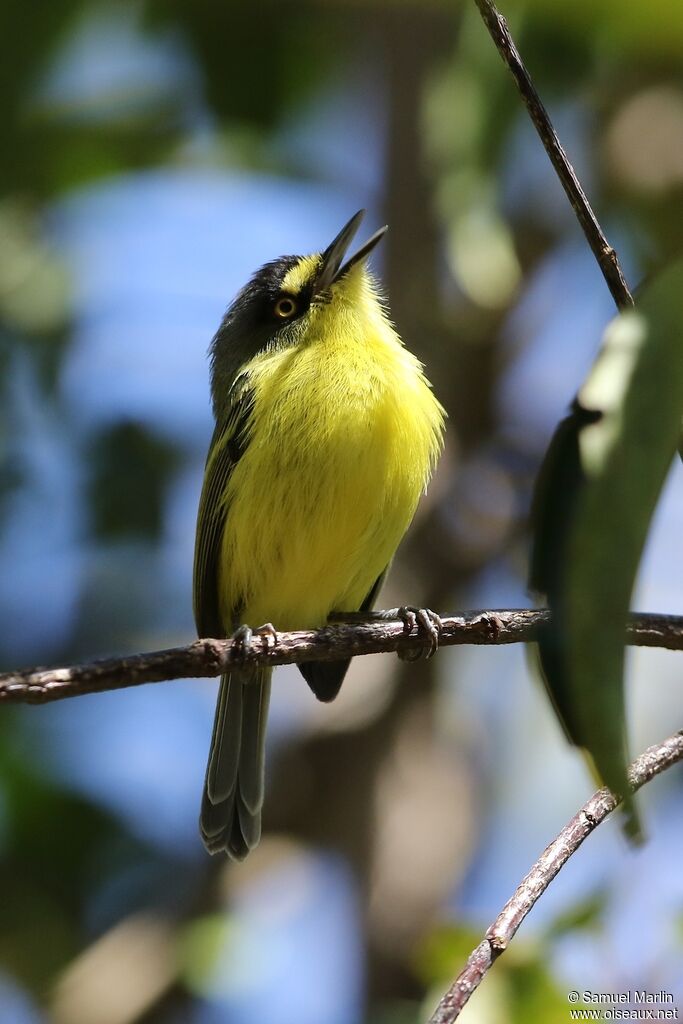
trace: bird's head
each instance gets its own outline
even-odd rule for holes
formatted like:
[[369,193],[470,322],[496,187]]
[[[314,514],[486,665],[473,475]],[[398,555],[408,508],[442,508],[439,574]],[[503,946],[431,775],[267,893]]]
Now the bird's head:
[[261,352],[332,339],[341,322],[345,321],[348,329],[354,329],[349,317],[361,324],[363,317],[381,315],[379,301],[365,270],[365,260],[385,233],[386,227],[381,228],[352,256],[345,259],[348,248],[364,214],[362,209],[353,216],[324,251],[306,256],[284,256],[262,266],[237,296],[227,311],[211,345],[212,391],[217,413],[241,369]]

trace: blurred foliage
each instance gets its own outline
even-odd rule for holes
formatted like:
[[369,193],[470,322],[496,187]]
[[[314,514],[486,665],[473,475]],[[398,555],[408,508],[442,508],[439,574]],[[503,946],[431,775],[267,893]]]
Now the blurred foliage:
[[453,965],[464,964],[471,952],[482,940],[482,934],[473,928],[462,926],[440,925],[433,928],[425,937],[415,956],[415,968],[426,984],[444,983],[453,977]]
[[141,424],[131,422],[122,422],[106,428],[94,437],[89,458],[92,469],[90,484],[90,506],[92,510],[94,535],[101,540],[125,537],[153,540],[161,535],[163,514],[169,484],[180,463],[176,448]]
[[0,233],[4,239],[0,257],[0,301],[4,318],[8,327],[39,338],[59,330],[65,323],[70,309],[68,283],[63,265],[44,241],[40,225],[25,204],[7,199],[0,208]]
[[199,0],[190,6],[180,0],[149,0],[145,9],[146,22],[152,30],[169,25],[178,30],[189,44],[203,75],[204,97],[214,115],[226,125],[241,122],[264,131],[273,130],[285,113],[295,111],[298,104],[309,98],[340,61],[344,46],[349,43],[350,19],[341,17],[339,12],[321,5],[313,17],[310,6],[267,0],[259,5],[259,16],[247,5],[234,1],[218,5],[212,0]]
[[200,996],[211,994],[215,979],[218,956],[224,951],[226,943],[230,941],[234,933],[234,927],[225,914],[214,913],[191,921],[181,935],[180,952],[181,975],[189,990]]
[[[0,763],[4,815],[12,824],[11,832],[6,834],[2,849],[2,871],[0,875],[0,905],[2,909],[2,928],[0,934],[0,963],[23,983],[36,992],[45,992],[62,965],[77,953],[82,943],[81,921],[94,886],[100,884],[94,869],[97,858],[120,845],[120,832],[116,824],[101,808],[74,796],[50,781],[11,741],[12,716],[7,716],[2,725],[2,749]],[[140,847],[129,848],[128,856],[140,856]]]
[[[494,1012],[496,1020],[517,1024],[540,1021],[544,1024],[559,1024],[566,1020],[566,996],[554,981],[548,969],[545,942],[530,943],[516,938],[496,964],[496,982],[497,996],[495,1009],[489,1005],[488,1013]],[[466,927],[440,926],[428,936],[418,954],[417,967],[426,984],[430,985],[434,994],[446,988],[476,946],[481,942],[482,933]],[[477,1012],[475,1001],[472,1005],[472,1020]],[[469,1009],[462,1015],[466,1022]],[[478,1019],[486,1019],[483,1013]]]
[[635,53],[642,59],[651,60],[655,65],[663,59],[676,59],[683,51],[683,12],[680,6],[665,0],[653,0],[646,8],[636,3],[624,3],[619,0],[581,0],[559,7],[547,0],[528,0],[527,8],[544,26],[553,21],[556,39],[565,41],[569,30],[574,39],[590,39],[591,49],[617,59],[627,58]]
[[555,939],[569,933],[585,930],[598,931],[601,926],[601,918],[606,909],[606,899],[604,891],[598,891],[583,901],[578,901],[575,905],[565,912],[560,914],[556,917],[547,931],[547,936],[551,939]]
[[[518,96],[471,4],[292,0],[258,4],[148,0],[131,5],[62,0],[36,6],[9,0],[0,6],[0,92],[3,114],[3,159],[0,163],[0,525],[27,513],[19,499],[37,488],[47,524],[57,511],[39,488],[48,467],[28,448],[38,421],[59,432],[80,470],[67,483],[82,490],[80,523],[86,523],[74,599],[78,619],[52,657],[65,659],[172,634],[171,643],[189,638],[159,613],[171,600],[154,575],[169,496],[187,467],[187,452],[133,416],[87,428],[60,388],[73,337],[77,282],[54,246],[51,222],[57,204],[105,180],[123,181],[135,171],[188,164],[224,171],[268,171],[325,187],[331,184],[291,136],[323,95],[351,96],[371,67],[387,160],[377,200],[393,218],[388,261],[393,308],[401,308],[432,366],[454,430],[441,473],[398,569],[419,593],[456,600],[501,559],[523,574],[530,485],[548,438],[529,425],[512,432],[503,425],[499,391],[505,369],[524,353],[527,337],[514,346],[501,338],[545,260],[578,234],[525,118]],[[0,970],[46,1009],[40,1023],[54,1020],[54,985],[63,977],[87,977],[101,1003],[107,1003],[81,956],[128,922],[121,946],[105,947],[113,973],[139,913],[150,912],[170,936],[171,955],[158,989],[141,990],[144,1004],[120,1024],[202,1023],[213,961],[240,936],[213,866],[140,839],[132,823],[90,797],[79,796],[50,766],[31,726],[42,710],[0,719]],[[671,213],[683,199],[682,101],[683,6],[660,0],[649,3],[529,0],[525,5],[501,4],[540,92],[552,111],[605,225],[616,224],[634,280],[661,268],[683,244],[683,225]],[[362,900],[371,889],[378,790],[419,690],[433,718],[434,676],[429,686],[404,687],[369,724],[330,736],[289,740],[287,771],[278,772],[283,795],[271,818],[349,859]],[[440,906],[408,904],[399,940],[368,913],[362,936],[367,1021],[395,1024],[417,1020],[479,941],[486,923],[432,925],[467,874],[462,859],[456,867],[423,870],[443,879]],[[488,1022],[565,1021],[568,1008],[553,976],[553,952],[568,934],[605,934],[605,889],[548,925],[532,943],[517,938],[475,998]],[[460,787],[481,818],[462,814],[459,850],[479,850],[485,813],[478,754],[461,774]],[[92,77],[110,51],[142,53],[134,70]],[[418,269],[431,283],[423,295],[405,283]],[[69,595],[41,576],[41,588],[66,605]],[[155,759],[151,738],[163,725],[150,719],[150,772]],[[404,910],[399,878],[393,920]],[[363,783],[346,792],[361,763]],[[347,150],[363,149],[364,140],[348,137]]]
[[[43,139],[39,131],[28,128],[26,124],[26,112],[36,79],[79,12],[86,6],[81,0],[58,0],[44,7],[39,18],[29,17],[26,6],[17,0],[9,0],[0,9],[0,44],[1,48],[0,73],[0,94],[3,98],[3,134],[5,154],[0,170],[0,187],[4,191],[17,190],[21,192],[35,187],[42,173],[46,156]],[[48,192],[54,188],[53,183],[48,183]]]

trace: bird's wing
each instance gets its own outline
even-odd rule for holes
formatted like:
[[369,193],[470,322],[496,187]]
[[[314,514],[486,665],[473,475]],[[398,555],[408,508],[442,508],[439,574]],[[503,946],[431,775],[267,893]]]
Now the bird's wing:
[[[332,701],[337,695],[340,689],[351,660],[347,659],[328,662],[307,662],[299,664],[299,670],[318,700],[325,702]],[[366,612],[371,610],[378,595],[389,567],[388,565],[377,579],[362,603],[359,612]]]
[[218,569],[223,531],[228,510],[225,499],[225,493],[232,471],[245,450],[253,397],[248,390],[242,390],[235,402],[226,421],[216,425],[208,453],[198,514],[195,547],[193,582],[193,610],[199,637],[220,637],[225,635],[231,624],[223,622],[220,612],[218,592]]

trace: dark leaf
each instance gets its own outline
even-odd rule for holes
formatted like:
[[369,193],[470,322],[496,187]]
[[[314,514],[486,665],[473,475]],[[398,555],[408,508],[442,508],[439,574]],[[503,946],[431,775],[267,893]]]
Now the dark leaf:
[[[535,533],[531,583],[546,594],[556,620],[538,646],[546,684],[570,739],[587,750],[602,781],[618,793],[625,793],[627,756],[623,682],[625,625],[634,583],[649,525],[678,441],[683,400],[683,348],[680,324],[680,297],[683,292],[683,264],[677,264],[644,291],[638,312],[624,313],[609,326],[597,361],[580,391],[572,415],[559,426],[539,478],[535,507]],[[630,833],[639,832],[631,798],[626,800]]]

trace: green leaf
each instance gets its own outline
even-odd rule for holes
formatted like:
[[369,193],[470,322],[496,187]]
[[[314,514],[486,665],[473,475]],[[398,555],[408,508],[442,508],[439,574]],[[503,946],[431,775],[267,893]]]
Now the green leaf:
[[618,793],[626,794],[631,832],[638,831],[632,802],[627,793],[626,772],[627,754],[624,720],[624,634],[633,586],[651,519],[678,442],[683,401],[683,330],[681,326],[681,298],[683,294],[683,263],[678,263],[645,288],[637,311],[622,314],[608,327],[599,356],[578,396],[578,405],[597,417],[583,426],[578,435],[579,457],[585,477],[568,537],[564,580],[568,676],[582,739],[603,782]]
[[555,918],[545,932],[545,940],[554,940],[576,931],[596,931],[602,927],[602,919],[606,910],[607,900],[607,893],[605,889],[600,889],[581,901],[562,912]]

